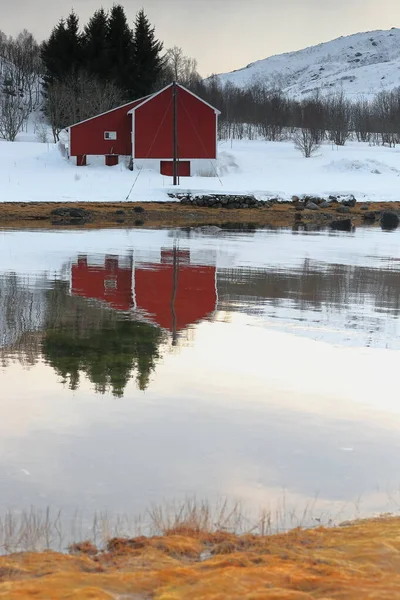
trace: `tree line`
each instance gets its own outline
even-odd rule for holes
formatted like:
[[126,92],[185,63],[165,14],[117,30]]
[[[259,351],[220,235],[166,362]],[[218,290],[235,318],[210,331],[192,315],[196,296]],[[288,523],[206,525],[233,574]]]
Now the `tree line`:
[[40,45],[29,32],[25,31],[14,39],[0,32],[0,137],[13,141],[26,122],[30,114],[40,107],[52,128],[54,141],[58,141],[60,131],[69,125],[106,111],[131,100],[146,96],[175,79],[185,83],[200,81],[196,61],[185,56],[181,48],[175,47],[164,50],[163,42],[156,37],[155,29],[142,8],[137,14],[131,27],[122,5],[116,3],[108,12],[101,8],[96,10],[85,26],[81,27],[78,16],[73,10],[67,18],[62,18],[53,29],[48,39]]
[[350,100],[340,87],[327,95],[317,92],[300,100],[291,98],[278,89],[271,89],[259,83],[244,89],[229,83],[223,85],[216,75],[206,80],[195,81],[192,90],[222,111],[219,126],[219,135],[220,139],[243,138],[252,139],[259,138],[271,141],[277,141],[301,137],[306,138],[311,146],[315,147],[325,140],[342,147],[350,137],[359,141],[392,146],[400,142],[400,87],[389,91],[383,90],[371,98],[360,97],[355,100]]
[[[126,102],[148,95],[174,80],[183,84],[222,112],[219,124],[220,139],[239,138],[258,138],[274,141],[292,138],[307,156],[324,140],[343,146],[350,137],[361,141],[392,146],[400,142],[400,88],[390,91],[381,91],[372,98],[359,98],[351,102],[340,88],[327,95],[317,92],[302,99],[294,99],[285,95],[281,90],[258,83],[243,90],[230,83],[223,85],[216,75],[203,81],[198,72],[196,60],[185,55],[182,49],[177,46],[164,50],[164,43],[157,38],[155,30],[143,9],[139,10],[131,27],[122,5],[116,4],[108,11],[99,8],[82,28],[75,11],[57,23],[47,40],[40,45],[26,29],[14,39],[0,32],[0,137],[13,141],[26,122],[29,115],[40,107],[52,128],[54,141],[58,141],[60,132],[67,126],[111,109]],[[43,124],[43,142],[47,130]]]
[[53,30],[49,38],[43,45],[41,50],[46,114],[52,126],[55,139],[63,128],[135,98],[143,97],[153,92],[163,69],[163,43],[156,38],[155,31],[143,9],[137,13],[133,28],[129,24],[123,7],[116,3],[108,13],[102,8],[96,11],[81,31],[78,16],[73,11],[66,20],[62,19]]

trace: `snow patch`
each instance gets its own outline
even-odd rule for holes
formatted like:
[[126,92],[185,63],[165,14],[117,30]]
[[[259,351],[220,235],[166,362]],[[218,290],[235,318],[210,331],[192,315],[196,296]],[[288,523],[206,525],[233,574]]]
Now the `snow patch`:
[[375,175],[388,174],[394,174],[398,177],[400,174],[400,170],[377,160],[371,159],[357,160],[344,158],[339,160],[330,162],[325,168],[327,171],[339,173],[355,171],[363,173],[370,173]]

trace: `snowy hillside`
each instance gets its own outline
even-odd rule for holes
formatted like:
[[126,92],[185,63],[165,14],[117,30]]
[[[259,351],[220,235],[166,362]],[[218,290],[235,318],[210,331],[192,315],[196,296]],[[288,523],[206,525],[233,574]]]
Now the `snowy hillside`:
[[275,88],[279,88],[291,96],[300,98],[319,89],[326,95],[341,86],[348,97],[363,95],[368,97],[384,89],[388,90],[400,86],[400,29],[394,28],[388,31],[380,30],[343,37],[298,51],[270,57],[250,64],[245,68],[218,76],[223,83],[229,81],[240,87],[246,87],[257,81]]

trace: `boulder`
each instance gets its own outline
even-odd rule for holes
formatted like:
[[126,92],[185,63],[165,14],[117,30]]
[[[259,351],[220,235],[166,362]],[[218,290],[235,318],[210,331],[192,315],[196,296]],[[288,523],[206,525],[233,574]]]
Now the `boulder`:
[[350,211],[350,207],[345,205],[341,205],[343,206],[339,206],[336,210],[336,212],[344,214],[345,213],[349,213]]
[[50,212],[51,216],[57,219],[64,220],[88,220],[92,214],[85,209],[77,208],[64,207],[60,207]]
[[348,196],[341,199],[341,204],[344,206],[350,207],[354,207],[356,204],[356,199],[353,194]]
[[311,202],[317,205],[318,205],[324,201],[322,198],[315,196],[304,196],[302,199],[305,205],[306,205]]
[[399,227],[400,219],[396,212],[387,211],[383,212],[380,221],[381,228],[388,231],[397,229],[398,225]]
[[349,219],[341,219],[333,221],[330,223],[330,227],[332,230],[339,231],[344,231],[349,232],[354,231],[355,228],[353,223],[352,223],[351,219],[347,218]]
[[306,209],[311,210],[319,210],[319,206],[315,203],[311,201],[308,201],[305,207]]
[[319,205],[321,209],[322,208],[325,209],[330,207],[330,203],[326,201],[325,201]]
[[376,221],[376,217],[377,217],[376,213],[373,211],[368,211],[370,212],[365,212],[365,214],[363,216],[363,220],[372,223]]

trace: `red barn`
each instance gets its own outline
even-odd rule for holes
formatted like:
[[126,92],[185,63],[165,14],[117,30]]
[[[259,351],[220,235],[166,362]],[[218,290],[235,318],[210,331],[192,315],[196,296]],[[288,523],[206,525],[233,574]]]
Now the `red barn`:
[[208,174],[215,172],[215,164],[217,156],[217,128],[219,111],[181,85],[173,83],[156,93],[145,98],[135,101],[69,127],[69,155],[77,158],[77,165],[82,166],[86,164],[88,155],[102,155],[109,166],[118,164],[120,156],[131,157],[135,168],[151,168],[171,177],[173,170],[173,159],[177,159],[177,174],[181,176]]
[[89,265],[86,257],[80,257],[71,268],[71,294],[108,303],[114,310],[127,311],[134,309],[138,311],[148,320],[159,327],[169,330],[174,334],[206,318],[216,310],[217,299],[216,282],[216,266],[191,264],[189,251],[173,249],[172,250],[162,249],[160,263],[149,263],[133,266],[132,262],[123,266],[117,257],[106,257],[103,265]]

